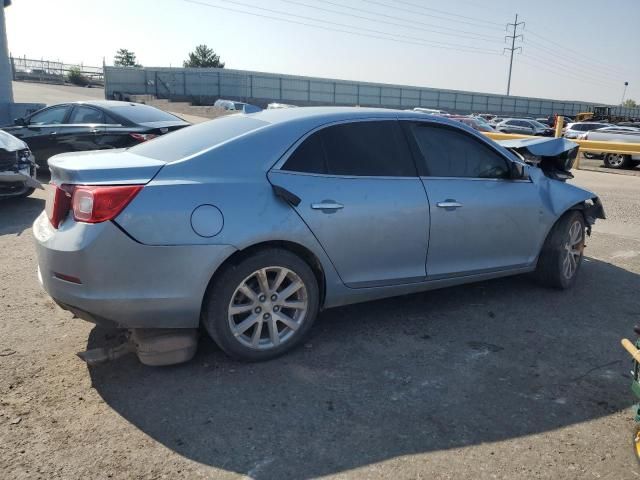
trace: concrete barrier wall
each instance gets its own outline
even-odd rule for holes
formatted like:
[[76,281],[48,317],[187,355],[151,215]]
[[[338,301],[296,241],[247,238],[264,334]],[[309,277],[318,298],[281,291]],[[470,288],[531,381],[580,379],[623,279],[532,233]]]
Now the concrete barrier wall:
[[[105,93],[108,99],[123,94],[149,94],[161,98],[179,101],[187,101],[202,105],[211,104],[218,98],[246,101],[263,106],[270,102],[290,103],[301,106],[308,105],[353,105],[394,108],[422,107],[446,110],[453,113],[484,112],[505,115],[549,116],[555,113],[572,116],[580,112],[584,112],[599,104],[525,97],[520,97],[451,90],[339,80],[224,69],[156,68],[105,67]],[[640,108],[625,108],[612,105],[612,114],[617,115],[640,117]]]

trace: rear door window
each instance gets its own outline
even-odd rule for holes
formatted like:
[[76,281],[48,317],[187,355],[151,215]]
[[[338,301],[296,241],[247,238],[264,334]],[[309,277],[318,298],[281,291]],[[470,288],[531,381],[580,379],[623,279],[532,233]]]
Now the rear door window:
[[90,107],[81,105],[79,106],[75,106],[67,123],[70,124],[102,124],[106,123],[104,113],[100,110]]
[[314,133],[303,142],[289,158],[282,168],[284,170],[308,173],[319,173],[340,176],[377,176],[400,177],[415,177],[417,173],[408,145],[398,122],[394,121],[367,121],[347,123],[331,126]]

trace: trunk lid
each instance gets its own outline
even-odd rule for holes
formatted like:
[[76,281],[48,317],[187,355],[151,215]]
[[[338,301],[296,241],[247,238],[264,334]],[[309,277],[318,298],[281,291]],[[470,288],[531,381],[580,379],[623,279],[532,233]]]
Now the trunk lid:
[[138,155],[125,150],[107,150],[105,151],[96,151],[67,153],[55,156],[49,159],[49,166],[51,174],[51,182],[57,185],[70,184],[95,185],[120,185],[147,184],[167,162]]

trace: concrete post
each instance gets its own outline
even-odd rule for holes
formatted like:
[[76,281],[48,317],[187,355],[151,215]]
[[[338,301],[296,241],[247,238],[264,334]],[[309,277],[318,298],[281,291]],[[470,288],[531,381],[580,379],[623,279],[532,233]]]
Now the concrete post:
[[12,75],[11,66],[8,53],[8,45],[6,33],[5,18],[4,14],[5,4],[9,4],[4,0],[0,0],[0,103],[13,103],[12,80]]

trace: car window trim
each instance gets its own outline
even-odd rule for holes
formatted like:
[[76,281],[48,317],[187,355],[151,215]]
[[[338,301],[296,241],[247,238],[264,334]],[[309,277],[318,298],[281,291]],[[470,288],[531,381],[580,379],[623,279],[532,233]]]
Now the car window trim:
[[[511,163],[515,162],[502,152],[493,146],[483,135],[480,137],[470,133],[464,129],[452,125],[415,119],[400,120],[402,126],[402,121],[418,123],[434,128],[442,128],[456,131],[466,135],[479,144],[489,149],[500,157],[506,164],[507,170],[510,171]],[[428,173],[425,159],[414,158],[418,171],[418,175],[423,178],[465,179],[513,181],[514,179],[491,178],[473,177],[448,177],[430,176]],[[412,156],[419,152],[414,152],[416,146],[410,144]],[[405,134],[409,135],[410,131]]]
[[[411,147],[400,122],[400,119],[396,117],[377,117],[367,117],[352,119],[344,119],[333,121],[317,126],[302,136],[288,148],[282,156],[270,169],[284,173],[291,174],[337,178],[370,179],[415,179],[419,177],[419,172],[418,167],[411,151]],[[406,143],[406,146],[409,151],[410,158],[414,167],[415,176],[383,176],[361,175],[346,175],[326,174],[307,172],[301,172],[285,170],[282,168],[297,149],[304,141],[312,135],[331,126],[361,122],[371,122],[374,121],[392,121],[397,122],[402,132],[402,137]],[[324,141],[322,144],[324,150]]]

